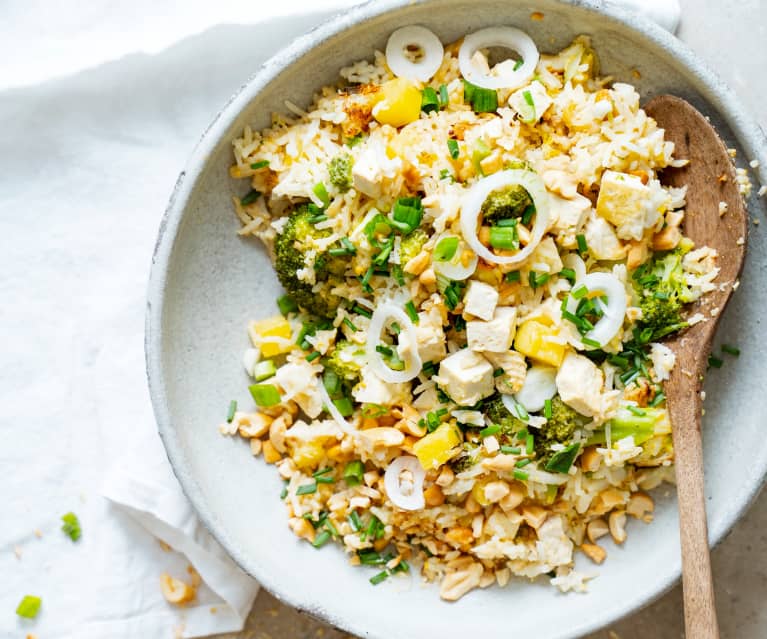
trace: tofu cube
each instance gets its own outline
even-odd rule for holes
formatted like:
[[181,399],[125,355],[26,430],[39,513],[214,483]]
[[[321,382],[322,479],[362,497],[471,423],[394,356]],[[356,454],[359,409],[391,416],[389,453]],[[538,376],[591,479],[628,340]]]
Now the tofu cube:
[[482,282],[473,280],[469,282],[464,298],[464,312],[471,315],[487,321],[492,319],[499,297],[499,293],[494,287]]
[[557,390],[563,402],[581,414],[592,417],[600,414],[603,403],[602,394],[604,380],[602,371],[588,358],[571,352],[564,359],[557,373],[556,380]]
[[641,240],[644,234],[647,216],[646,211],[650,198],[650,188],[643,184],[641,178],[633,175],[608,170],[603,173],[596,208],[597,214],[614,225],[618,238]]
[[622,244],[618,238],[611,224],[601,217],[595,216],[590,216],[585,227],[584,233],[590,254],[596,259],[614,261],[623,259],[626,255],[627,251],[627,247]]
[[468,349],[462,349],[447,357],[440,363],[439,372],[436,381],[458,405],[469,406],[476,404],[480,399],[494,394],[493,366],[480,354]]
[[521,120],[527,123],[531,123],[539,121],[545,112],[551,105],[553,101],[549,96],[544,85],[535,79],[530,85],[512,93],[507,103],[518,113]]
[[382,193],[382,188],[383,176],[378,159],[378,154],[374,148],[364,150],[353,164],[352,175],[354,187],[357,191],[374,199],[379,198]]
[[586,220],[588,212],[591,208],[591,201],[578,193],[573,199],[565,199],[549,191],[550,214],[553,220],[551,231],[556,235],[559,243],[566,248],[576,248],[576,236]]
[[476,320],[467,322],[466,328],[467,332],[468,347],[475,351],[488,351],[496,353],[501,353],[510,349],[516,332],[516,308],[510,307],[497,307],[491,321],[484,321]]
[[418,354],[423,362],[435,361],[439,361],[444,358],[446,354],[445,339],[441,316],[437,307],[433,307],[429,312],[422,311],[418,313],[419,321],[415,326]]

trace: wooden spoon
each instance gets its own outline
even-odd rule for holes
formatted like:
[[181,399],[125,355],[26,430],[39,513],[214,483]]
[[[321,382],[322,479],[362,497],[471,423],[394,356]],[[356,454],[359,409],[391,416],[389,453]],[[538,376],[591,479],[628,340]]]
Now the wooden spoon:
[[[715,281],[719,286],[696,302],[689,314],[701,313],[706,319],[666,342],[676,355],[676,364],[666,385],[666,392],[673,433],[680,525],[686,639],[719,639],[714,599],[705,508],[703,458],[700,426],[702,409],[701,388],[717,323],[733,291],[744,262],[748,217],[737,183],[734,166],[724,144],[706,118],[685,100],[669,95],[661,95],[653,99],[643,108],[665,131],[666,139],[675,142],[675,157],[690,160],[689,164],[681,168],[668,168],[661,173],[661,181],[668,186],[687,186],[686,213],[683,224],[684,235],[692,239],[697,247],[707,246],[717,250],[720,273]],[[720,216],[720,202],[727,203],[727,212]]]

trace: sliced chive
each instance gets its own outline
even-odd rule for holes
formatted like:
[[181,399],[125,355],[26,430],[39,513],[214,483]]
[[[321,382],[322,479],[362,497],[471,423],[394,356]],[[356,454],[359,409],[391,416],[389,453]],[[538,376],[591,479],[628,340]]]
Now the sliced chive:
[[323,213],[322,213],[315,215],[308,218],[308,222],[313,225],[315,225],[321,222],[323,222],[330,218],[328,218],[328,216]]
[[382,571],[369,579],[370,583],[374,585],[377,585],[382,582],[386,580],[389,576],[388,571]]
[[315,360],[321,356],[320,352],[316,351],[315,351],[305,357],[307,358],[305,358],[307,362],[311,362]]
[[319,548],[323,546],[326,542],[330,540],[332,534],[326,530],[321,531],[315,538],[312,544],[315,548]]
[[288,482],[286,481],[280,494],[280,499],[284,500],[287,497],[288,493],[288,488],[287,484]]
[[442,83],[439,88],[439,107],[443,108],[449,105],[449,97],[447,88],[446,84]]
[[532,218],[536,211],[535,206],[532,204],[526,207],[521,218],[521,223],[526,226],[530,224]]
[[395,335],[399,335],[401,333],[401,329],[400,325],[396,322],[392,322],[390,326],[390,328],[391,332]]
[[359,331],[358,327],[347,317],[345,317],[343,321],[344,324],[353,331],[357,332],[358,331]]
[[510,282],[519,282],[521,278],[521,275],[519,271],[511,271],[505,274],[505,281]]
[[314,472],[312,476],[316,478],[329,473],[333,471],[333,467],[328,467],[324,468]]
[[501,426],[497,424],[493,424],[483,429],[479,433],[480,437],[483,438],[491,436],[497,434],[501,430]]
[[583,336],[581,339],[582,343],[587,346],[594,348],[601,348],[601,344],[597,341],[587,337]]
[[517,60],[514,65],[513,70],[514,71],[518,70],[524,63],[525,62],[521,59],[519,60]]
[[[372,277],[374,271],[374,267],[372,264],[367,270],[361,281],[363,287],[369,287],[369,282]],[[371,316],[372,318],[372,313]]]
[[358,532],[362,526],[359,516],[356,510],[354,510],[348,515],[347,519],[354,532]]
[[351,416],[353,414],[354,410],[352,402],[347,396],[342,398],[332,400],[334,405],[342,416],[345,417]]
[[513,477],[518,480],[522,481],[526,481],[529,477],[528,473],[524,471],[519,469],[515,469],[513,472]]
[[722,359],[718,358],[713,355],[709,355],[708,360],[708,366],[710,367],[717,368],[717,369],[722,367],[723,363],[724,363]]
[[407,314],[410,319],[413,323],[418,323],[418,315],[413,301],[409,300],[404,307]]
[[636,416],[644,416],[646,415],[646,411],[642,409],[632,405],[627,405],[626,407],[629,412]]
[[358,304],[356,304],[352,307],[352,311],[369,319],[372,318],[372,313],[369,309],[365,308]]
[[665,395],[662,391],[657,393],[656,393],[655,397],[649,402],[649,406],[652,407],[656,407],[660,404],[666,399]]
[[493,377],[496,378],[502,376],[504,373],[504,369],[502,368],[498,368],[493,371]]
[[588,248],[585,236],[582,234],[578,234],[576,237],[577,245],[579,254],[583,257],[583,255],[588,252]]
[[552,417],[553,412],[552,401],[551,399],[546,399],[544,403],[544,417],[547,419],[551,419]]
[[332,477],[321,476],[316,478],[316,482],[319,484],[331,484],[335,483],[335,479]]
[[574,284],[576,278],[576,274],[574,270],[569,268],[564,268],[560,271],[559,275],[564,278],[571,282],[571,284]]
[[339,532],[336,527],[330,519],[326,518],[323,523],[327,531],[334,537],[340,537]]
[[726,344],[722,344],[721,349],[724,353],[737,357],[740,355],[740,349],[736,347]]
[[362,483],[364,472],[364,463],[360,460],[355,460],[348,463],[344,469],[343,478],[349,486],[354,486]]
[[226,419],[227,423],[232,423],[235,413],[237,409],[237,400],[231,400],[229,404],[227,415]]
[[574,299],[579,300],[586,296],[588,293],[588,288],[584,285],[580,285],[570,292]]
[[276,386],[271,384],[255,384],[250,386],[249,385],[249,390],[256,404],[261,407],[269,407],[280,403],[281,399],[279,392]]
[[534,449],[534,438],[532,434],[528,433],[525,439],[525,452],[529,455],[533,453]]
[[320,199],[323,204],[324,208],[327,208],[330,203],[330,197],[325,186],[321,181],[315,185],[313,189],[313,193]]
[[516,446],[501,445],[500,450],[503,454],[511,454],[516,455],[521,453],[521,448]]
[[460,153],[460,150],[458,141],[453,139],[448,139],[447,144],[450,156],[454,160],[458,158]]
[[246,206],[256,202],[261,195],[261,193],[255,189],[251,189],[247,194],[240,199],[241,206]]
[[515,467],[518,468],[522,468],[526,466],[531,463],[532,459],[521,459],[515,463]]
[[301,495],[312,494],[317,491],[317,484],[315,480],[314,482],[307,484],[302,485],[297,488],[296,493],[297,496]]
[[398,264],[391,264],[391,274],[395,279],[398,285],[403,286],[405,285],[405,281],[403,272],[401,266]]
[[429,86],[426,86],[422,91],[421,110],[425,113],[439,111],[440,103],[436,90]]
[[262,160],[251,164],[250,168],[254,170],[257,170],[268,167],[270,163],[268,160]]

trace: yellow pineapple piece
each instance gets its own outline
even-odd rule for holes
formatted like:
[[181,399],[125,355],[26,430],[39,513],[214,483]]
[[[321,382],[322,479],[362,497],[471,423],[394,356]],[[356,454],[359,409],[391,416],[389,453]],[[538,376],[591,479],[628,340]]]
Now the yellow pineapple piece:
[[547,338],[555,337],[558,333],[556,328],[549,326],[536,319],[526,321],[518,327],[514,342],[515,349],[524,355],[540,362],[556,367],[560,366],[565,354],[565,346],[548,340]]
[[[281,316],[274,317],[250,322],[248,326],[248,332],[254,346],[260,349],[261,355],[266,358],[289,352],[294,346],[291,339],[291,327],[287,320]],[[272,337],[284,338],[285,342],[281,343],[265,340]]]
[[438,468],[452,457],[455,448],[462,443],[462,435],[459,428],[454,423],[443,423],[436,430],[422,438],[412,445],[412,450],[424,469],[428,470]]
[[402,78],[397,78],[381,84],[381,90],[378,94],[380,100],[373,109],[372,114],[380,124],[388,124],[394,127],[400,127],[415,121],[420,117],[421,99],[421,91],[411,82]]

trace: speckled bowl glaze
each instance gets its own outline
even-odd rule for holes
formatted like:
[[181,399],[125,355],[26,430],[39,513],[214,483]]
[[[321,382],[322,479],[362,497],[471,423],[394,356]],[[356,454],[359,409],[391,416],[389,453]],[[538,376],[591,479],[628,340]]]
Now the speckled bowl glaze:
[[[587,563],[579,567],[599,576],[591,582],[589,595],[561,595],[548,585],[515,581],[508,587],[474,591],[454,605],[440,601],[436,587],[394,578],[374,588],[368,582],[372,570],[351,567],[339,549],[328,546],[320,552],[295,538],[287,529],[284,506],[278,497],[282,484],[274,469],[254,459],[242,439],[221,437],[216,429],[230,398],[251,406],[240,358],[246,345],[246,320],[273,314],[279,287],[265,252],[253,241],[239,238],[230,196],[244,192],[245,184],[230,179],[231,141],[245,125],[267,126],[271,111],[281,110],[285,99],[307,106],[315,89],[334,80],[340,67],[384,47],[388,35],[399,26],[416,23],[428,26],[446,42],[480,28],[498,24],[516,25],[529,32],[542,50],[556,51],[580,33],[591,34],[604,72],[637,85],[644,98],[666,91],[683,97],[709,115],[729,145],[739,149],[738,158],[757,158],[767,168],[767,145],[764,134],[744,112],[736,97],[679,41],[647,20],[598,2],[537,1],[534,8],[546,16],[542,21],[531,21],[531,2],[510,0],[378,0],[344,13],[299,39],[266,63],[224,108],[205,133],[179,179],[161,226],[153,262],[147,313],[146,352],[150,388],[159,429],[177,477],[205,524],[241,567],[284,601],[362,637],[401,639],[437,634],[442,638],[529,636],[537,639],[572,638],[601,627],[651,601],[680,578],[676,507],[672,489],[660,489],[654,524],[630,523],[628,541],[620,548],[607,544],[608,561],[598,568]],[[764,437],[764,393],[767,377],[759,346],[763,331],[759,319],[767,305],[765,241],[754,232],[742,284],[728,308],[719,339],[744,346],[742,357],[711,373],[706,386],[705,451],[711,541],[719,541],[755,496],[767,471],[767,444]],[[750,203],[752,216],[764,216],[755,196]]]

